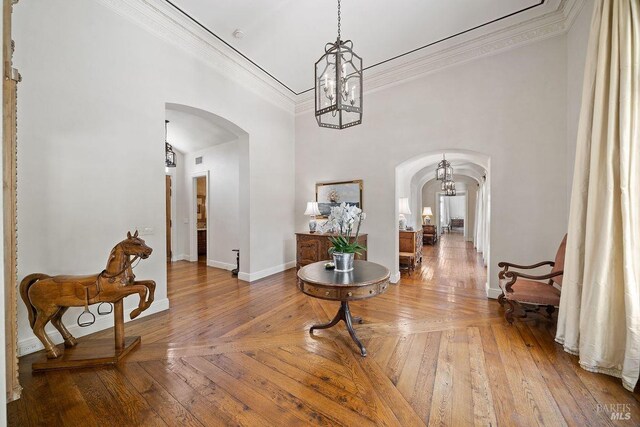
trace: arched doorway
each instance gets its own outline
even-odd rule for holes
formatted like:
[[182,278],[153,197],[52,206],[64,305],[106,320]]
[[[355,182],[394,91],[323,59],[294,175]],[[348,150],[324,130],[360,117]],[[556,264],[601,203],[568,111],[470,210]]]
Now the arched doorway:
[[218,115],[195,107],[174,103],[166,103],[165,116],[169,122],[167,139],[176,152],[176,167],[166,168],[167,184],[171,181],[170,199],[167,210],[167,241],[170,241],[171,261],[185,260],[202,262],[209,266],[231,270],[236,268],[236,256],[232,249],[240,249],[240,272],[248,271],[249,261],[249,147],[249,134],[235,124]]
[[[435,181],[435,171],[444,153],[454,168],[454,178],[459,177],[459,193],[463,198],[463,209],[466,220],[461,222],[462,231],[458,240],[467,246],[472,245],[482,258],[482,263],[488,269],[490,265],[490,157],[481,153],[464,150],[438,150],[408,159],[396,167],[396,189],[395,193],[396,219],[399,215],[398,208],[400,198],[408,198],[411,214],[408,218],[408,224],[415,229],[422,228],[422,212],[424,207],[431,207],[434,215],[433,220],[441,237],[443,231],[450,231],[450,220],[443,221],[442,196],[440,181]],[[485,279],[490,275],[488,270],[484,276],[484,286],[488,295],[488,284]],[[399,276],[400,266],[398,261],[395,273]],[[397,222],[393,228],[397,229]],[[398,245],[395,252],[399,251]]]

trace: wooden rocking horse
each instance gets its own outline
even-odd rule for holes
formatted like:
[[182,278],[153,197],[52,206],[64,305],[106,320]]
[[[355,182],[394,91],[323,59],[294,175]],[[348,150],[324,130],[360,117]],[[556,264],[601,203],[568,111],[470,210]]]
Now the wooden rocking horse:
[[[70,349],[76,346],[77,342],[62,322],[62,317],[69,307],[85,307],[85,313],[89,313],[88,306],[97,303],[114,303],[115,350],[111,345],[112,357],[86,357],[90,352],[85,351],[80,359],[57,364],[47,363],[34,364],[32,369],[57,369],[69,367],[88,366],[117,362],[129,349],[139,343],[139,337],[132,338],[126,346],[124,334],[123,298],[133,294],[138,294],[140,298],[139,306],[130,313],[130,318],[134,319],[150,306],[154,300],[155,282],[151,280],[135,281],[132,264],[137,260],[149,258],[152,251],[138,235],[137,230],[133,236],[128,231],[127,238],[119,243],[112,249],[105,270],[98,274],[83,276],[51,276],[39,273],[26,276],[20,283],[20,294],[27,307],[30,324],[34,333],[44,345],[48,359],[56,359],[63,355],[63,351],[54,345],[45,330],[45,325],[50,321],[63,337],[65,347]],[[99,363],[91,363],[90,359],[97,359]],[[79,317],[78,323],[82,325]]]

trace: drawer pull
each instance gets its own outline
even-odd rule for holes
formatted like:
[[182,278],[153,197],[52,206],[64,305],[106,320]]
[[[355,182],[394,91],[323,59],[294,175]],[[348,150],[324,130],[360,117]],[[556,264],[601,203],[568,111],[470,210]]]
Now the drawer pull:
[[353,295],[353,293],[352,292],[348,292],[347,295],[348,297],[352,297]]

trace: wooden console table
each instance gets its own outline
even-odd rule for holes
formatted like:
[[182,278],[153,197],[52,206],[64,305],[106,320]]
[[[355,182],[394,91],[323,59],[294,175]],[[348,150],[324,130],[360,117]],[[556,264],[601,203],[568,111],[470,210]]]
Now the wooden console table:
[[[296,269],[298,270],[302,267],[309,264],[325,260],[331,260],[332,258],[329,254],[328,250],[332,246],[329,240],[330,236],[337,236],[336,234],[303,232],[301,233],[296,233]],[[358,240],[362,246],[367,247],[367,234],[360,234]],[[365,250],[361,255],[357,255],[355,259],[367,260],[367,251]]]
[[352,317],[348,303],[352,301],[370,298],[385,292],[389,285],[390,274],[388,269],[381,265],[366,261],[354,260],[354,270],[350,272],[339,272],[325,269],[324,262],[313,263],[301,268],[298,272],[298,287],[304,293],[312,297],[327,300],[340,301],[341,305],[333,320],[324,324],[315,325],[310,328],[310,333],[317,329],[326,329],[335,326],[340,320],[344,321],[351,337],[358,346],[363,357],[367,355],[366,349],[357,337],[353,327],[353,320],[362,324],[362,318]]

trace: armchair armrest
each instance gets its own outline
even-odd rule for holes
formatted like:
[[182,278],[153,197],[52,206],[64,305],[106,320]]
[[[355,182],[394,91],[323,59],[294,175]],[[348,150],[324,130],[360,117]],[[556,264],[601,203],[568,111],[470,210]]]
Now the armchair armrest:
[[[559,275],[563,275],[563,270],[543,275],[537,276],[522,273],[514,271],[508,271],[503,275],[507,278],[511,278],[511,280],[506,284],[505,289],[508,292],[513,292],[512,287],[519,277],[522,278],[536,280],[541,280],[550,279]],[[553,286],[550,283],[549,286]]]
[[521,269],[532,269],[540,267],[546,265],[550,265],[552,268],[556,263],[553,261],[544,261],[531,265],[520,265],[507,262],[499,262],[498,265],[499,268],[503,268],[503,270],[498,273],[499,279],[505,279],[505,273],[508,272],[510,267]]

